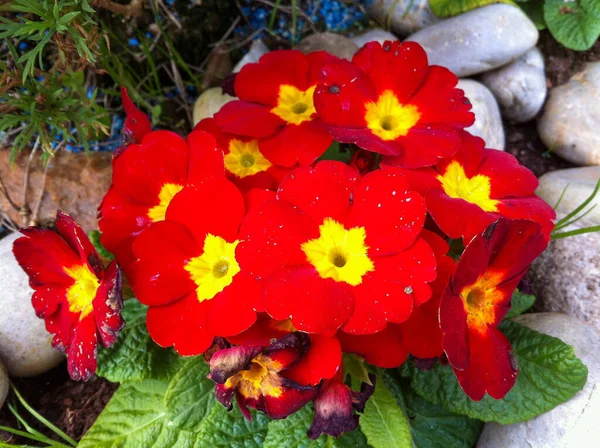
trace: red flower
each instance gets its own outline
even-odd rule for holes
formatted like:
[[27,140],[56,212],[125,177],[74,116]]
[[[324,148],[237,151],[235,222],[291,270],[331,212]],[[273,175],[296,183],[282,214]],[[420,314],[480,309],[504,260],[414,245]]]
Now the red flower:
[[70,216],[59,211],[56,218],[56,232],[39,228],[28,228],[20,231],[26,236],[15,241],[13,249],[17,261],[30,278],[30,285],[35,291],[32,297],[32,303],[38,317],[45,320],[47,331],[54,334],[52,345],[67,355],[69,373],[72,379],[86,381],[96,372],[97,340],[105,347],[110,347],[116,340],[124,324],[121,314],[122,305],[120,272],[115,262],[104,268],[96,251],[84,232]]
[[184,186],[196,184],[210,176],[224,175],[222,151],[218,149],[213,137],[203,132],[192,132],[185,140],[176,134],[168,131],[155,131],[146,135],[140,144],[132,144],[113,160],[113,183],[99,208],[100,214],[99,226],[102,233],[101,241],[105,248],[114,254],[119,263],[128,274],[130,264],[134,261],[131,247],[136,236],[152,223],[164,220],[166,210],[171,200]]
[[447,255],[449,247],[443,239],[432,232],[424,230],[421,236],[432,248],[435,253],[437,261],[437,278],[430,284],[432,289],[432,298],[424,303],[416,303],[411,315],[404,323],[398,324],[389,323],[385,329],[378,333],[366,335],[351,335],[339,330],[338,336],[344,352],[355,353],[365,357],[367,362],[379,367],[394,368],[403,364],[409,354],[419,358],[432,358],[440,356],[443,352],[442,347],[442,334],[440,329],[438,317],[441,297],[455,268],[455,262]]
[[314,440],[318,439],[322,434],[327,434],[337,438],[344,433],[353,431],[358,427],[359,417],[354,411],[364,412],[366,402],[374,392],[376,376],[370,373],[369,378],[372,384],[362,383],[360,392],[354,391],[344,384],[342,371],[340,370],[338,375],[333,379],[325,381],[321,388],[317,397],[314,401],[314,419],[307,433],[310,438]]
[[356,170],[340,162],[323,161],[314,168],[304,167],[296,169],[281,182],[276,198],[251,209],[240,231],[243,253],[239,256],[255,277],[263,279],[263,304],[267,313],[277,320],[291,319],[294,327],[303,331],[333,335],[341,325],[344,331],[357,334],[381,332],[388,322],[403,322],[410,316],[414,302],[421,303],[429,299],[431,291],[427,283],[435,278],[435,257],[429,245],[420,236],[425,216],[424,201],[419,195],[408,190],[404,177],[396,172],[378,170],[360,178]]
[[219,351],[213,355],[210,361],[210,378],[217,383],[215,390],[217,399],[231,411],[234,394],[242,414],[250,421],[251,417],[248,407],[263,411],[273,419],[282,419],[295,412],[311,401],[317,394],[318,388],[314,386],[303,386],[285,377],[285,372],[293,365],[303,358],[310,349],[310,339],[307,334],[298,332],[288,334],[267,347],[243,345]]
[[289,169],[274,165],[259,151],[259,140],[246,137],[241,137],[222,132],[213,118],[208,118],[199,122],[193,130],[206,131],[216,138],[217,144],[224,154],[224,166],[227,177],[243,191],[247,191],[253,188],[276,190],[284,176],[288,174]]
[[306,55],[294,50],[284,50],[267,53],[258,62],[244,66],[235,79],[235,93],[240,99],[226,104],[215,116],[216,122],[224,132],[258,139],[260,152],[273,164],[285,167],[292,167],[298,163],[302,165],[309,165],[322,155],[332,142],[332,138],[316,115],[313,100],[313,95],[322,64],[338,59],[324,52],[317,52]]
[[121,87],[121,96],[124,109],[125,109],[126,117],[124,124],[123,131],[127,143],[140,143],[146,135],[152,131],[152,126],[148,116],[139,110],[135,105],[130,98],[127,90],[125,87]]
[[404,43],[387,41],[382,45],[377,42],[369,42],[355,54],[352,62],[340,61],[324,66],[315,94],[315,106],[318,114],[336,140],[346,143],[354,143],[362,148],[386,155],[398,166],[410,168],[432,165],[440,159],[453,155],[460,146],[459,130],[469,126],[474,122],[474,115],[470,112],[471,106],[463,91],[455,88],[458,78],[447,69],[439,66],[429,66],[426,53],[419,44],[411,42]]
[[517,375],[517,367],[514,362],[510,343],[497,327],[510,308],[511,296],[531,263],[547,247],[547,238],[541,231],[539,224],[529,221],[500,219],[474,238],[467,246],[458,263],[457,269],[442,297],[440,308],[440,323],[443,336],[443,348],[462,388],[474,400],[481,400],[486,392],[493,398],[502,399],[513,386]]
[[463,238],[465,244],[499,218],[520,219],[532,220],[541,224],[544,231],[548,236],[553,227],[554,210],[541,199],[533,194],[539,182],[533,173],[522,165],[510,154],[492,149],[484,149],[484,141],[463,131],[462,136],[463,146],[453,157],[441,161],[434,167],[415,170],[401,170],[409,180],[409,185],[425,197],[428,211],[441,230],[452,238]]
[[260,290],[260,286],[239,263],[240,252],[238,230],[245,213],[243,196],[234,185],[223,177],[212,177],[198,183],[197,187],[186,187],[173,198],[166,212],[165,220],[151,225],[138,236],[133,245],[133,251],[137,261],[132,265],[130,282],[139,301],[150,306],[147,316],[147,324],[150,335],[159,345],[165,347],[173,345],[180,355],[198,355],[211,347],[215,336],[228,336],[237,334],[245,330],[255,322]]

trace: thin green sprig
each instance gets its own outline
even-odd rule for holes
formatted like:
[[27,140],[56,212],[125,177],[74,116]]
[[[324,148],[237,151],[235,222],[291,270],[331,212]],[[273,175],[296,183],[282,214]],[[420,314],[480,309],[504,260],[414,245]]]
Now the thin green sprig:
[[[600,226],[592,226],[565,232],[557,232],[579,221],[595,209],[596,204],[586,210],[585,209],[594,199],[600,190],[600,179],[596,184],[594,189],[588,198],[584,201],[570,213],[557,222],[551,236],[553,240],[589,233],[597,232],[600,231]],[[566,191],[565,187],[555,207],[556,208],[562,200],[562,199]]]

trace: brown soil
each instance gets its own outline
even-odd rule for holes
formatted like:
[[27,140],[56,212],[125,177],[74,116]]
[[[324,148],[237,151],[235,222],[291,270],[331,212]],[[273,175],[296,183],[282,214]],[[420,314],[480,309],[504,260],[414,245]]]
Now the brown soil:
[[[15,385],[34,408],[77,441],[93,423],[118,386],[100,378],[93,379],[86,383],[78,383],[69,379],[63,364],[51,371],[37,378],[15,380]],[[539,176],[549,171],[571,167],[571,164],[550,153],[540,140],[534,120],[528,123],[517,125],[506,124],[507,150]],[[581,53],[568,50],[557,44],[548,32],[542,32],[539,46],[545,55],[548,83],[549,87],[557,86],[568,81],[572,74],[580,70],[586,62],[600,60],[600,43],[596,44],[590,51]],[[0,411],[0,425],[18,428],[16,420],[6,406]],[[0,431],[0,440],[16,443],[25,442]],[[33,418],[28,421],[38,427]]]

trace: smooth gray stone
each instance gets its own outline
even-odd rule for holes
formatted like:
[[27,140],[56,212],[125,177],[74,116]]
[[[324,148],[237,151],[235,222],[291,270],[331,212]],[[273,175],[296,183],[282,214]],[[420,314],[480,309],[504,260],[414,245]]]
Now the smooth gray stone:
[[479,8],[435,24],[409,36],[406,40],[420,43],[427,52],[430,64],[445,66],[455,73],[458,77],[464,77],[498,68],[514,60],[535,46],[538,40],[539,34],[536,27],[520,8],[505,4],[494,4]]
[[400,36],[406,36],[440,21],[441,19],[432,13],[429,4],[429,0],[372,0],[367,7],[367,11],[372,17],[385,26],[389,26],[394,33]]
[[[564,169],[551,172],[545,174],[540,177],[536,194],[546,201],[550,205],[554,207],[558,203],[557,212],[566,215],[573,211],[587,199],[592,195],[595,186],[600,179],[600,166],[587,167]],[[592,210],[584,216],[579,223],[589,226],[596,226],[600,225],[600,194],[597,194],[586,208]]]
[[325,51],[333,55],[346,60],[352,60],[353,55],[358,51],[359,46],[347,37],[338,34],[327,32],[322,33],[317,33],[309,36],[300,41],[294,48],[306,54],[315,51]]
[[51,346],[52,335],[46,331],[44,321],[36,316],[31,301],[33,291],[29,285],[28,277],[18,264],[13,254],[12,249],[13,242],[23,235],[14,233],[0,240],[0,311],[0,359],[11,376],[20,377],[36,376],[49,370],[59,364],[63,358],[62,354]]
[[588,368],[588,380],[584,388],[570,400],[545,413],[525,422],[508,425],[501,425],[497,423],[486,423],[476,448],[588,448],[597,447],[600,439],[600,426],[598,422],[600,415],[600,390],[598,386],[600,381],[600,335],[597,330],[575,318],[560,313],[539,313],[519,316],[514,320],[537,331],[559,338],[574,348],[575,353]]
[[[533,263],[528,275],[532,282],[533,292],[537,299],[536,306],[543,311],[563,312],[580,319],[600,329],[600,232],[587,233],[551,241],[545,252]],[[579,222],[560,230],[561,232],[581,229],[587,227],[586,223]],[[561,219],[566,215],[558,213],[556,218]]]
[[543,56],[537,48],[533,48],[513,62],[494,71],[483,74],[481,81],[491,90],[498,102],[503,116],[515,123],[523,123],[531,120],[539,113],[543,106],[547,95],[547,86]]
[[567,84],[551,89],[542,117],[538,120],[538,129],[541,139],[550,150],[566,160],[578,165],[600,165],[600,62],[587,63],[584,70],[574,75]]
[[505,149],[505,135],[500,111],[497,103],[493,95],[487,87],[477,81],[466,79],[461,79],[458,83],[457,88],[464,90],[466,96],[470,101],[473,107],[472,110],[475,115],[475,124],[465,130],[484,139],[488,148],[503,150]]

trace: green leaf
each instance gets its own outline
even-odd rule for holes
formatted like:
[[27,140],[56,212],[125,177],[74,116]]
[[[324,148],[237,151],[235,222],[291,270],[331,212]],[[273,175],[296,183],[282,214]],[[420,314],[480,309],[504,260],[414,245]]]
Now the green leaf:
[[581,51],[591,48],[600,35],[600,0],[577,0],[566,2],[563,0],[546,0],[544,7],[544,17],[548,27],[553,36],[562,44],[568,48]]
[[167,388],[167,383],[155,380],[146,381],[122,385],[113,396],[94,424],[80,442],[78,448],[184,448],[192,448],[195,437],[192,432],[174,430],[166,418],[166,411],[163,404],[163,397]]
[[535,25],[538,30],[542,30],[546,29],[546,23],[544,17],[544,0],[531,0],[523,2],[520,0],[523,3],[519,3],[519,7],[523,10]]
[[500,327],[511,343],[520,368],[515,387],[501,400],[496,400],[486,395],[480,402],[472,401],[461,389],[450,367],[438,365],[428,371],[422,371],[413,367],[412,372],[411,385],[416,392],[427,400],[441,405],[451,411],[485,421],[496,421],[503,424],[510,424],[527,420],[550,410],[574,396],[585,385],[587,378],[587,367],[575,356],[573,348],[558,339],[538,332],[512,321],[503,321]]
[[153,342],[147,331],[145,320],[147,307],[135,300],[126,300],[124,307],[123,314],[126,324],[117,341],[110,349],[99,349],[97,374],[113,382],[123,383],[148,379],[167,379],[180,368],[184,361],[182,357],[178,356],[174,350],[161,348]]
[[506,313],[505,319],[509,319],[519,315],[523,313],[533,306],[535,300],[535,296],[522,293],[517,290],[514,293],[511,299],[511,307],[507,314]]
[[269,420],[265,414],[253,411],[252,422],[245,420],[236,406],[230,413],[226,408],[220,404],[213,407],[210,413],[203,422],[197,433],[197,438],[194,448],[262,448],[267,432]]
[[202,355],[188,360],[172,379],[165,396],[165,404],[167,411],[167,417],[177,428],[188,430],[197,430],[204,420],[209,414],[216,402],[213,382],[207,378],[209,368]]
[[477,441],[483,426],[483,422],[458,414],[453,413],[440,406],[427,401],[415,393],[411,388],[408,380],[400,377],[399,373],[387,370],[383,376],[385,383],[406,415],[414,448],[445,448],[449,447],[458,448],[472,448]]
[[342,162],[347,163],[351,160],[352,156],[352,152],[346,145],[342,145],[338,142],[334,141],[321,157],[320,156],[319,160],[333,160]]
[[367,402],[364,413],[360,418],[360,428],[366,437],[369,444],[376,448],[411,448],[411,443],[410,434],[407,420],[404,414],[394,398],[381,379],[376,384],[375,392]]
[[354,354],[346,353],[343,357],[344,372],[351,375],[354,379],[358,380],[360,389],[360,383],[372,384],[364,361],[360,356]]
[[313,416],[313,409],[311,405],[308,405],[285,419],[271,421],[268,425],[268,431],[264,443],[264,448],[277,448],[288,446],[295,448],[358,448],[367,447],[368,445],[364,436],[358,428],[354,432],[344,434],[337,439],[327,435],[323,435],[316,440],[312,440],[307,436],[307,432],[312,422]]
[[442,17],[448,17],[455,16],[479,7],[496,3],[504,3],[514,5],[516,4],[510,0],[428,0],[432,11],[436,15]]

